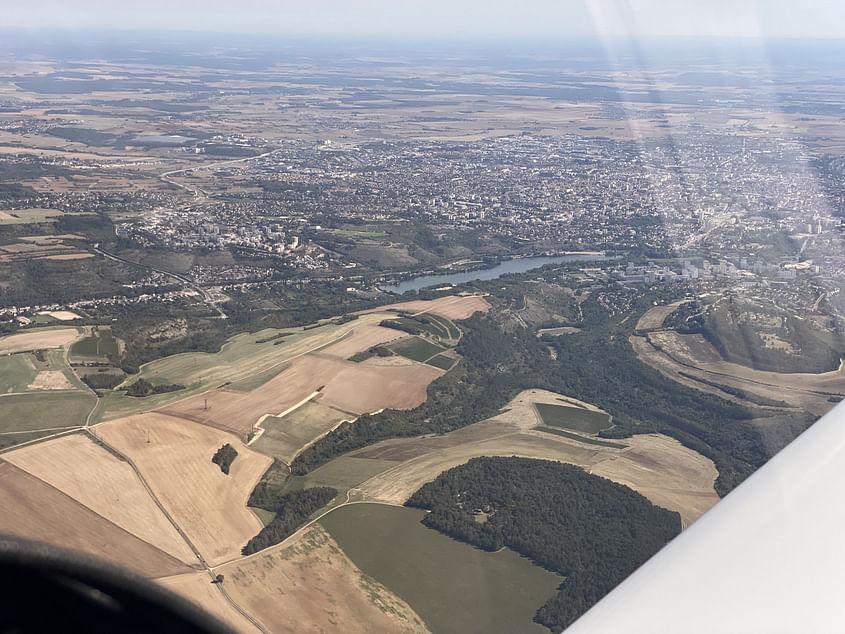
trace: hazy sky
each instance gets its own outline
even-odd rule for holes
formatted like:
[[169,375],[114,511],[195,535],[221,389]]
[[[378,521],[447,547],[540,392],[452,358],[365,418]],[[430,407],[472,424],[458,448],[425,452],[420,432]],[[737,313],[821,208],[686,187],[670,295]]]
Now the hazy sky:
[[569,38],[583,36],[666,36],[812,37],[845,38],[845,0],[261,0],[4,0],[0,25],[14,27],[44,27],[150,29],[277,33],[309,35],[479,39],[510,37]]

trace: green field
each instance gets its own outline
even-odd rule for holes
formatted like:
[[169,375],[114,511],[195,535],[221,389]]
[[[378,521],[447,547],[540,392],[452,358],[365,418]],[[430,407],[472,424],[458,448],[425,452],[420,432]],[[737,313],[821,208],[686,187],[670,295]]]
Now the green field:
[[536,632],[548,634],[548,630],[532,621],[536,610],[554,595],[562,578],[539,567],[508,549],[489,553],[452,539],[423,526],[419,521],[426,512],[413,509],[374,504],[353,504],[337,508],[319,521],[361,570],[383,584],[410,604],[432,632],[443,634]]
[[448,371],[454,364],[456,360],[452,357],[443,354],[439,354],[426,361],[427,364]]
[[395,353],[415,361],[424,362],[428,359],[444,351],[444,348],[436,345],[424,339],[417,337],[413,337],[389,346]]
[[291,348],[305,339],[316,335],[336,332],[344,328],[335,324],[327,324],[307,331],[296,331],[281,339],[259,343],[255,342],[291,330],[267,329],[254,333],[244,333],[231,337],[217,353],[192,352],[173,355],[144,364],[137,375],[131,377],[132,381],[142,378],[155,385],[172,383],[185,385],[187,389],[177,392],[152,396],[142,399],[125,396],[122,392],[111,392],[106,394],[98,414],[98,420],[107,420],[149,410],[203,391],[225,385],[235,385],[236,389],[245,390],[256,387],[283,370],[292,355]]
[[46,428],[69,427],[84,425],[87,416],[97,399],[91,392],[45,392],[0,396],[0,409],[3,414],[0,418],[0,433],[9,432],[30,431]]
[[372,477],[396,465],[397,461],[360,458],[343,456],[331,461],[304,476],[290,476],[285,487],[286,492],[312,487],[324,486],[332,487],[344,492],[362,483]]
[[349,415],[318,403],[308,402],[283,417],[269,416],[262,421],[261,426],[265,431],[251,444],[252,448],[267,455],[275,457],[287,463],[291,461],[298,450],[308,442],[328,431],[344,419],[348,419]]
[[118,343],[110,329],[101,328],[93,334],[85,337],[75,342],[71,347],[70,352],[73,357],[92,357],[105,358],[109,356],[118,356],[119,352]]
[[61,371],[75,389],[87,389],[65,363],[63,351],[59,348],[40,351],[45,360],[41,361],[31,352],[24,352],[0,356],[0,394],[33,391],[28,387],[35,379],[39,371]]
[[540,403],[533,403],[544,425],[550,427],[566,429],[591,434],[595,434],[612,426],[608,414],[571,406]]
[[562,429],[542,426],[538,426],[533,429],[547,433],[556,435],[572,439],[586,444],[603,446],[622,449],[627,447],[627,445],[581,436],[572,432],[568,432]]
[[411,317],[400,317],[391,321],[414,328],[422,332],[431,334],[446,339],[459,339],[461,334],[459,329],[448,319],[429,313],[425,313]]
[[5,210],[0,210],[0,225],[16,224],[37,223],[48,222],[64,214],[64,212],[54,209],[32,208],[27,209]]
[[443,317],[429,313],[425,313],[418,316],[420,317],[428,318],[433,323],[440,325],[445,332],[445,337],[452,339],[459,339],[461,335],[460,329],[450,320],[444,317]]

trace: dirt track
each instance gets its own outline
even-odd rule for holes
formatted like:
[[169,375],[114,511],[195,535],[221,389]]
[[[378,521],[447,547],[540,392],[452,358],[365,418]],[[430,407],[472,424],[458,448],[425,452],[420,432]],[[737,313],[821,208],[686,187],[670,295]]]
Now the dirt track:
[[0,508],[4,509],[0,517],[0,532],[47,543],[82,552],[128,568],[144,576],[153,578],[187,572],[189,567],[161,550],[143,541],[54,488],[11,464],[0,464]]
[[103,517],[143,540],[163,550],[174,557],[189,564],[197,562],[194,554],[156,506],[129,465],[97,445],[87,435],[75,434],[18,449],[4,455],[4,459],[56,488]]
[[[143,474],[152,490],[205,558],[214,565],[238,556],[243,545],[261,529],[262,525],[256,516],[246,508],[246,500],[260,477],[271,462],[270,458],[249,449],[231,434],[202,425],[156,413],[149,413],[97,425],[92,430],[116,449],[130,457]],[[238,452],[228,475],[223,474],[218,466],[211,462],[211,457],[225,443],[230,443]]]

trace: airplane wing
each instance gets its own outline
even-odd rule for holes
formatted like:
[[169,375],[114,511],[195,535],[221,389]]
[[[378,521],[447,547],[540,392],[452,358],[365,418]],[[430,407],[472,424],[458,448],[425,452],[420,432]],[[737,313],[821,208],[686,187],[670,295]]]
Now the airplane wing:
[[839,405],[806,431],[636,571],[566,630],[566,634],[629,633],[781,633],[845,632],[845,405]]

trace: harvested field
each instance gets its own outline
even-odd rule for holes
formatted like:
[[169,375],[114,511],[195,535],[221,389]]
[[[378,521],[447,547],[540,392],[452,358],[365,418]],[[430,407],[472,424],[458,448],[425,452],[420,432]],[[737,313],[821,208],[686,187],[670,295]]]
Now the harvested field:
[[589,472],[607,478],[636,490],[657,505],[680,513],[685,528],[719,500],[712,485],[719,473],[710,460],[682,446],[677,440],[659,434],[635,435],[623,441],[630,447],[619,453],[619,457],[611,456],[589,467]]
[[[101,419],[104,420],[150,410],[204,391],[217,389],[232,383],[240,388],[252,386],[254,377],[269,379],[266,383],[260,384],[257,389],[270,385],[279,372],[289,377],[294,364],[306,354],[329,346],[351,336],[350,332],[368,325],[375,325],[385,317],[380,314],[363,316],[342,326],[330,325],[294,332],[281,339],[270,339],[275,335],[289,330],[268,329],[255,333],[246,333],[232,337],[218,353],[183,353],[144,364],[138,377],[155,383],[178,383],[187,386],[188,390],[140,399],[125,396],[120,393],[110,393],[103,400]],[[277,410],[271,408],[263,410],[248,424],[240,421],[230,428],[243,429],[255,423],[262,414],[283,412],[289,405]]]
[[587,444],[571,438],[546,433],[533,429],[540,422],[532,403],[560,401],[561,396],[544,390],[528,390],[519,394],[502,413],[488,420],[439,436],[387,440],[352,453],[350,457],[403,461],[364,482],[353,491],[355,499],[402,504],[419,488],[444,471],[479,456],[516,456],[565,462],[591,469],[602,464],[600,474],[627,485],[647,497],[654,503],[679,512],[687,526],[718,500],[713,484],[718,474],[712,461],[667,437],[659,435],[639,435],[621,440],[625,448]]
[[68,327],[66,328],[53,328],[37,329],[15,334],[0,338],[0,354],[7,354],[32,350],[65,347],[75,340],[80,335],[76,328]]
[[320,402],[349,412],[362,413],[374,412],[383,408],[404,409],[411,409],[424,402],[427,396],[427,388],[430,383],[443,374],[443,370],[419,363],[409,366],[382,366],[344,362],[345,366],[328,384],[321,394]]
[[203,571],[184,574],[158,579],[158,583],[171,591],[196,604],[210,614],[228,625],[237,632],[246,633],[255,633],[260,631],[232,606],[224,597],[216,585],[211,584],[209,574]]
[[56,255],[43,256],[36,259],[59,260],[59,261],[66,260],[77,260],[82,259],[93,258],[94,254],[87,252],[78,252],[76,253],[72,253]]
[[382,311],[386,308],[398,310],[403,310],[416,313],[433,313],[451,319],[466,319],[476,312],[485,312],[490,309],[490,304],[481,296],[472,295],[468,296],[447,296],[432,300],[416,300],[393,304],[389,306],[366,310],[359,314],[365,314]]
[[237,392],[225,389],[214,390],[185,399],[160,409],[159,411],[207,425],[231,431],[245,439],[262,417],[268,414],[280,414],[335,378],[346,366],[355,364],[338,359],[313,355],[305,355],[292,362],[289,367],[268,382],[249,392]]
[[373,346],[395,340],[406,335],[400,331],[375,325],[365,325],[353,329],[352,334],[339,342],[322,349],[320,354],[333,356],[342,359],[347,359],[354,354],[368,349]]
[[36,375],[32,383],[28,385],[28,390],[71,390],[75,388],[69,381],[62,371],[42,371]]
[[693,388],[717,394],[725,398],[749,404],[726,394],[717,388],[680,376],[680,372],[705,380],[752,393],[774,401],[784,401],[820,417],[835,405],[827,399],[832,395],[845,396],[845,368],[841,364],[838,370],[820,374],[796,373],[780,373],[755,370],[741,365],[723,361],[711,345],[699,335],[682,335],[673,332],[651,333],[648,338],[660,335],[656,341],[661,349],[656,349],[647,338],[632,336],[630,341],[639,359],[660,371],[669,378]]
[[183,563],[110,522],[53,487],[8,463],[1,463],[0,468],[0,508],[4,509],[0,517],[0,532],[33,540],[40,541],[85,553],[128,568],[144,576],[152,578],[188,572],[189,568]]
[[[261,529],[262,523],[246,506],[246,501],[253,488],[272,460],[248,448],[232,435],[212,428],[158,413],[149,413],[97,425],[93,429],[97,436],[133,460],[157,497],[203,555],[213,565],[237,557],[242,546]],[[238,452],[228,475],[223,474],[218,466],[211,462],[211,457],[224,443],[230,443]]]
[[225,575],[225,587],[230,596],[271,632],[323,632],[332,631],[355,632],[427,632],[426,627],[410,606],[378,582],[363,574],[350,560],[322,527],[316,525],[309,528],[282,548],[269,549],[246,559],[228,564],[214,571]]
[[282,417],[266,417],[260,425],[265,430],[249,445],[255,450],[277,458],[289,464],[302,449],[316,439],[329,432],[342,421],[352,418],[344,412],[311,401]]
[[70,311],[63,311],[47,311],[38,314],[44,314],[54,318],[55,319],[61,321],[67,321],[81,318],[79,315]]
[[139,538],[159,548],[179,560],[191,564],[196,563],[195,555],[156,505],[129,464],[95,443],[86,435],[79,433],[28,446],[5,454],[4,459],[54,487],[101,516]]
[[450,538],[421,524],[425,511],[375,504],[352,504],[336,509],[319,520],[350,558],[363,572],[372,576],[408,602],[433,632],[458,634],[492,632],[548,633],[547,629],[532,621],[535,611],[553,595],[562,578],[533,564],[527,559],[506,548],[490,553]]

